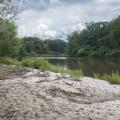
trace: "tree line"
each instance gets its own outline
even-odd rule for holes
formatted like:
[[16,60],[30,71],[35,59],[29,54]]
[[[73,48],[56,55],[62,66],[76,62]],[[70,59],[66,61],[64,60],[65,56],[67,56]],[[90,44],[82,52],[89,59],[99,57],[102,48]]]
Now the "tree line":
[[35,37],[24,37],[21,41],[21,48],[19,53],[20,55],[20,57],[31,56],[51,55],[64,55],[66,53],[66,49],[67,43],[65,41],[58,39],[49,39],[43,40],[39,38]]
[[0,9],[0,56],[5,56],[21,58],[28,56],[32,56],[51,55],[68,55],[74,57],[89,57],[87,56],[94,57],[120,57],[120,16],[114,19],[109,22],[96,22],[86,23],[86,28],[81,31],[76,31],[68,35],[66,43],[64,40],[58,39],[52,39],[54,40],[49,39],[43,40],[39,38],[35,37],[30,37],[18,38],[17,35],[17,27],[14,19],[17,12],[16,11],[16,7],[12,4],[12,0],[0,0],[0,4],[3,8]]
[[17,15],[19,11],[18,10],[18,2],[19,4],[20,0],[16,0],[16,2],[14,0],[0,0],[0,56],[4,57],[5,56],[11,57],[22,58],[28,56],[38,56],[47,54],[48,55],[61,55],[65,53],[66,51],[66,42],[63,42],[65,41],[59,39],[49,40],[44,40],[44,41],[39,38],[35,37],[30,37],[18,38],[17,35],[17,27],[15,23],[17,16]]
[[119,17],[109,22],[104,22],[90,23],[86,24],[86,28],[84,30],[80,31],[76,31],[68,35],[68,42],[63,41],[65,40],[57,39],[52,39],[54,40],[49,39],[43,40],[39,38],[35,37],[30,37],[18,38],[17,35],[17,28],[15,24],[15,22],[8,20],[0,19],[0,56],[18,57],[23,58],[21,57],[32,56],[51,55],[68,55],[74,57],[89,57],[87,56],[94,57],[120,57],[120,17]]
[[84,57],[88,56],[93,57],[120,57],[120,16],[114,19],[109,22],[96,22],[87,23],[85,29],[79,32],[80,31],[76,31],[69,35],[68,38],[68,51],[67,51],[70,56],[79,57]]
[[17,31],[15,23],[12,21],[0,19],[0,26],[4,28],[0,31],[0,56],[4,56],[15,57],[22,58],[28,56],[33,56],[50,55],[64,55],[66,53],[66,49],[67,43],[65,41],[58,39],[49,39],[43,40],[39,38],[35,37],[30,37],[18,38],[17,35]]

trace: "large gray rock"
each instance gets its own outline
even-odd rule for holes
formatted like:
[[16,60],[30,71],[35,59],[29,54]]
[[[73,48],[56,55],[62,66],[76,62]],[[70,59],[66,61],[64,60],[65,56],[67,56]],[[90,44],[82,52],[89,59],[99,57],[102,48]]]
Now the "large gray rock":
[[112,85],[107,82],[102,80],[98,80],[91,78],[85,77],[77,79],[73,78],[70,78],[70,76],[51,72],[47,71],[45,72],[33,69],[34,70],[30,70],[26,69],[24,74],[17,74],[11,75],[15,77],[13,77],[5,78],[4,80],[0,80],[0,120],[120,120],[120,86],[118,85]]

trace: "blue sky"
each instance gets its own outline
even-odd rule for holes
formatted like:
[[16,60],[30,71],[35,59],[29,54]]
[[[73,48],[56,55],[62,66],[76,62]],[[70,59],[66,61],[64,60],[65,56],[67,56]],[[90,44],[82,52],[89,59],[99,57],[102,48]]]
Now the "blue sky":
[[120,0],[23,0],[20,4],[21,13],[19,15],[18,26],[18,30],[19,36],[35,36],[39,37],[43,39],[52,38],[65,38],[67,34],[68,34],[76,30],[81,30],[85,27],[85,23],[88,22],[107,21],[112,20],[110,19],[117,17],[119,14],[120,16]]

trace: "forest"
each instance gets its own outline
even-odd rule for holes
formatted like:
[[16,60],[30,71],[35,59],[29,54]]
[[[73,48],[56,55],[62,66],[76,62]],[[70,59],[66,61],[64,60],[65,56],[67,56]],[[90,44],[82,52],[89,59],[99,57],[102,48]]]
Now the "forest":
[[66,55],[74,57],[120,57],[120,16],[108,22],[99,22],[93,23],[95,22],[88,23],[87,22],[86,27],[84,30],[80,31],[76,31],[68,35],[66,43],[64,40],[56,39],[49,39],[43,40],[39,38],[35,37],[30,37],[18,38],[17,35],[17,31],[15,23],[12,21],[0,19],[0,24],[1,28],[3,27],[4,29],[1,29],[0,34],[0,56],[18,57],[33,56],[53,55],[64,56]]
[[51,40],[51,39],[42,40],[42,39],[35,37],[30,37],[18,38],[17,35],[17,31],[15,23],[12,21],[0,19],[0,26],[4,28],[5,29],[1,29],[0,34],[0,56],[19,57],[32,56],[51,55],[65,56],[66,55],[74,57],[120,57],[120,15],[119,17],[114,19],[109,22],[101,22],[93,23],[95,22],[88,23],[87,22],[86,27],[84,30],[80,31],[76,31],[68,35],[66,43],[64,40],[56,39]]
[[52,56],[56,55],[58,56],[62,56],[81,57],[120,57],[120,16],[117,17],[110,21],[100,22],[93,22],[87,23],[85,24],[85,28],[82,30],[75,31],[71,33],[67,36],[66,40],[57,39],[49,39],[43,40],[37,37],[27,37],[19,38],[18,35],[17,30],[17,26],[15,20],[16,12],[16,8],[13,7],[15,6],[11,4],[11,1],[3,0],[4,1],[0,1],[0,4],[4,7],[0,9],[0,13],[4,13],[0,15],[0,56],[3,57],[5,56],[17,58],[22,58],[28,56],[42,56],[46,55],[47,56],[51,55]]
[[47,56],[52,55],[50,56],[54,55],[52,56],[57,55],[55,56],[59,55],[60,56],[65,55],[67,46],[67,43],[65,41],[58,39],[50,40],[52,39],[41,40],[40,38],[34,37],[23,37],[25,38],[21,39],[21,48],[19,53],[20,57],[31,56]]
[[67,52],[70,56],[77,57],[87,57],[85,56],[94,57],[120,57],[120,16],[114,19],[109,22],[96,22],[86,23],[86,28],[84,30],[80,31],[76,31],[69,35],[68,38],[68,47]]

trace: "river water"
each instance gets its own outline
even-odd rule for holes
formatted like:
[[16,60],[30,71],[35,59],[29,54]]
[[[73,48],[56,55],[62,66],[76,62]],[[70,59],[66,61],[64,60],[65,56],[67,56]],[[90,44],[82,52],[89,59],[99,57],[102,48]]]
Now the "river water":
[[93,77],[93,74],[94,72],[100,74],[100,75],[104,75],[105,73],[107,74],[111,74],[113,72],[119,72],[120,74],[120,58],[119,60],[113,59],[92,59],[88,58],[90,59],[86,58],[75,58],[59,57],[46,57],[47,60],[51,63],[55,65],[63,66],[64,67],[74,70],[81,70],[79,69],[83,70],[83,71],[85,75],[86,76]]

